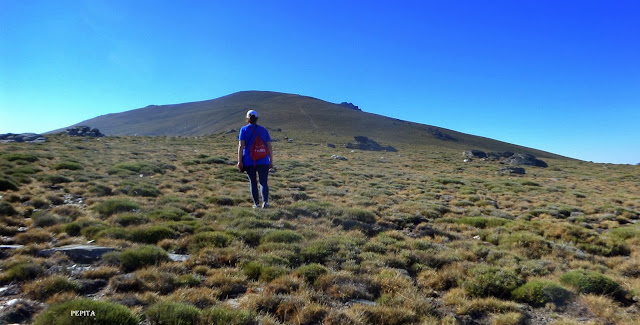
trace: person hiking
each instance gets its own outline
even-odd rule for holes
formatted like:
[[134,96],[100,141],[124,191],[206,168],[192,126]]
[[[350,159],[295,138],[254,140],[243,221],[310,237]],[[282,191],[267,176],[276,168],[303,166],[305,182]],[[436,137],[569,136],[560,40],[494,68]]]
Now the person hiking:
[[[239,133],[238,162],[237,166],[239,171],[245,171],[248,176],[252,197],[254,203],[253,207],[256,208],[260,207],[259,201],[259,191],[262,201],[262,208],[269,208],[268,198],[269,191],[268,184],[268,174],[273,168],[273,154],[270,135],[268,131],[263,127],[257,125],[258,117],[258,113],[254,110],[249,110],[246,115],[247,125],[241,128]],[[256,172],[259,178],[260,190],[259,190]]]

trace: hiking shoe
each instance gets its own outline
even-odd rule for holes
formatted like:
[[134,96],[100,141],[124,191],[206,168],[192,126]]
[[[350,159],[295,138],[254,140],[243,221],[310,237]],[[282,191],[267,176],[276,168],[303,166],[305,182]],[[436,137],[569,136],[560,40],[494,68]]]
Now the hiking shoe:
[[253,207],[255,209],[259,208],[260,206],[256,204],[254,204]]
[[263,209],[268,208],[270,207],[268,203],[266,202],[265,201],[262,205],[262,207]]

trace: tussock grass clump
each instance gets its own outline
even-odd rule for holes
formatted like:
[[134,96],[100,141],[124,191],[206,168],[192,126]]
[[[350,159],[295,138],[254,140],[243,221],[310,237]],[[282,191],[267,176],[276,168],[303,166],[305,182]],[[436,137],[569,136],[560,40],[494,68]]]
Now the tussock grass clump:
[[466,224],[478,228],[482,229],[486,228],[490,228],[502,226],[510,222],[510,220],[501,218],[474,217],[462,217],[464,218],[457,219],[455,223]]
[[117,213],[132,212],[140,209],[140,205],[138,203],[131,201],[127,199],[119,198],[115,198],[106,200],[96,205],[93,209],[97,212],[103,216],[110,216]]
[[37,227],[47,227],[51,226],[67,221],[66,219],[58,215],[51,213],[47,211],[38,211],[33,213],[31,217],[33,221],[33,225]]
[[66,277],[62,276],[51,276],[46,278],[42,278],[25,285],[23,291],[29,296],[37,300],[44,300],[55,294],[63,292],[76,292],[80,290],[81,286],[75,281],[73,281]]
[[142,197],[158,197],[161,193],[159,189],[154,185],[144,183],[146,184],[137,184],[131,187],[123,188],[120,190],[124,193],[130,196],[137,197],[135,196]]
[[[112,324],[131,325],[135,325],[139,324],[140,320],[137,315],[123,305],[109,302],[86,299],[78,299],[60,303],[53,305],[35,318],[34,325],[56,325],[89,324],[108,325]],[[72,316],[71,311],[92,311],[95,315],[91,314],[90,317],[82,317]]]
[[543,280],[535,280],[527,283],[514,290],[512,293],[513,298],[519,301],[527,303],[533,306],[543,306],[548,303],[553,303],[557,305],[563,305],[571,296],[570,292],[561,286],[551,281]]
[[152,305],[145,310],[144,313],[147,319],[154,324],[164,324],[185,325],[198,324],[201,314],[201,310],[192,305],[178,302],[161,301]]
[[132,213],[127,213],[123,214],[115,215],[112,220],[117,224],[121,226],[125,227],[133,225],[138,225],[143,224],[148,222],[148,219],[144,216],[140,214]]
[[289,273],[287,269],[281,266],[275,265],[269,265],[265,263],[256,261],[252,261],[247,263],[243,266],[243,272],[249,279],[262,281],[269,282],[283,275]]
[[31,228],[26,232],[17,234],[14,238],[16,243],[24,245],[50,242],[53,237],[52,233],[46,230],[38,228]]
[[162,249],[154,245],[146,245],[140,247],[127,249],[120,254],[119,258],[122,268],[126,271],[132,271],[142,267],[155,265],[168,260],[168,254]]
[[227,308],[220,306],[214,306],[203,310],[200,319],[201,324],[217,324],[240,325],[252,325],[257,323],[256,318],[257,315],[252,311],[248,310]]
[[635,238],[640,238],[640,227],[636,226],[624,226],[626,227],[621,227],[612,229],[610,230],[610,234],[615,237],[620,238],[626,240],[626,239]]
[[375,300],[379,296],[380,290],[380,285],[367,276],[357,276],[344,271],[334,273],[328,273],[321,276],[316,280],[316,287],[322,290],[324,293],[333,298],[345,302],[355,299]]
[[479,265],[469,270],[469,278],[464,282],[463,286],[465,290],[470,296],[477,297],[484,297],[509,298],[512,291],[524,283],[524,281],[512,270],[484,265]]
[[71,161],[63,161],[55,164],[52,168],[56,170],[82,170],[83,166],[79,163]]
[[579,292],[585,294],[593,294],[612,295],[618,298],[623,298],[625,294],[625,290],[617,282],[602,274],[594,271],[580,270],[568,271],[559,278],[561,282],[574,288]]
[[418,322],[419,320],[418,316],[412,311],[407,309],[401,308],[382,306],[373,306],[357,304],[351,308],[349,312],[359,316],[356,317],[366,324],[387,324],[391,325],[410,324]]
[[15,281],[26,281],[34,279],[43,274],[44,270],[41,264],[37,262],[30,259],[22,259],[17,261],[8,261],[2,264],[5,270],[0,276],[0,282],[5,283]]
[[520,231],[501,236],[499,241],[501,246],[505,246],[516,250],[525,256],[534,259],[550,253],[552,249],[551,243],[543,237],[527,231]]

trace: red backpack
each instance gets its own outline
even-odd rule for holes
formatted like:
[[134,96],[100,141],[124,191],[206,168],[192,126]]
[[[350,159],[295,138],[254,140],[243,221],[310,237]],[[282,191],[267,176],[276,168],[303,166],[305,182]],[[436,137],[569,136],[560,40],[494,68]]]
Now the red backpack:
[[259,135],[255,133],[255,132],[258,127],[257,125],[252,131],[252,137],[254,133],[255,134],[256,135],[255,139],[251,145],[249,151],[251,159],[254,160],[254,166],[256,162],[256,161],[263,158],[267,157],[269,153],[268,149],[263,141]]

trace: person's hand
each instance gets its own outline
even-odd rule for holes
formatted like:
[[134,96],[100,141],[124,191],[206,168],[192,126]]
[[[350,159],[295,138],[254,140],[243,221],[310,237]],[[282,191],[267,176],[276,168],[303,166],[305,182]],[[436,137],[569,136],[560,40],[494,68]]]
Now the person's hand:
[[242,172],[244,168],[242,167],[244,167],[242,162],[238,162],[237,167],[240,172]]

